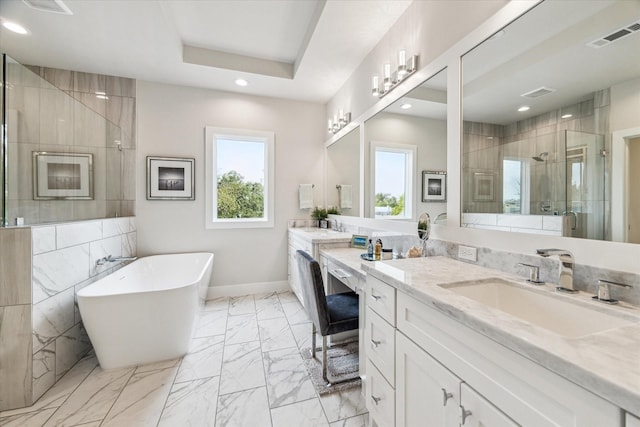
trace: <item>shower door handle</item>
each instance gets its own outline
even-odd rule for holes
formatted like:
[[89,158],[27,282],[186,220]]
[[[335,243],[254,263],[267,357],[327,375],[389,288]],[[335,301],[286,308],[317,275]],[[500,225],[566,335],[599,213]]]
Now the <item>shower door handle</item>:
[[573,211],[566,211],[562,213],[565,216],[572,216],[573,220],[573,224],[571,228],[571,230],[576,230],[577,224],[577,214]]

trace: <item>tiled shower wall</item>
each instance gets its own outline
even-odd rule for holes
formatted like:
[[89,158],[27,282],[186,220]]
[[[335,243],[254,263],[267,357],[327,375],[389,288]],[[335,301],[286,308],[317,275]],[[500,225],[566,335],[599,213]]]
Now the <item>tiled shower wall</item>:
[[[135,130],[136,80],[126,78],[33,66],[23,66],[14,62],[9,62],[7,74],[9,86],[7,97],[8,135],[8,224],[13,225],[18,217],[22,217],[27,225],[55,222],[134,215],[135,187],[135,159],[136,137]],[[93,155],[93,197],[89,200],[36,200],[33,193],[33,152],[44,151],[55,153],[80,153]]]
[[31,336],[31,314],[32,310],[31,291],[31,230],[27,228],[0,228],[0,297],[0,410],[28,406],[31,402],[31,386],[32,370],[31,357],[32,353]]
[[0,229],[0,246],[12,249],[4,251],[0,261],[0,288],[2,292],[0,299],[0,373],[0,410],[23,407],[33,403],[47,390],[85,354],[92,348],[82,324],[76,301],[76,295],[79,290],[121,267],[122,262],[96,266],[96,260],[109,255],[118,256],[132,256],[136,254],[136,235],[135,218],[131,217],[116,218],[20,228],[10,228]]

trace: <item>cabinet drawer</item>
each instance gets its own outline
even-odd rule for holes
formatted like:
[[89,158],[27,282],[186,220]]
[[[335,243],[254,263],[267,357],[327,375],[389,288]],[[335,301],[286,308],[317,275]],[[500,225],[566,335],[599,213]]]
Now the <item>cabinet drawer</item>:
[[369,308],[366,315],[367,322],[365,330],[366,332],[365,343],[367,356],[389,383],[395,387],[395,329],[377,314]]
[[348,269],[340,266],[331,260],[329,258],[327,265],[328,273],[332,275],[350,289],[357,293],[361,294],[362,288],[361,278]]
[[378,314],[390,324],[394,327],[396,324],[396,290],[391,286],[371,276],[367,276],[367,306],[369,307]]
[[395,424],[395,394],[394,390],[386,381],[382,375],[368,358],[367,363],[367,394],[365,397],[366,403],[370,416],[377,426],[382,427],[393,427]]

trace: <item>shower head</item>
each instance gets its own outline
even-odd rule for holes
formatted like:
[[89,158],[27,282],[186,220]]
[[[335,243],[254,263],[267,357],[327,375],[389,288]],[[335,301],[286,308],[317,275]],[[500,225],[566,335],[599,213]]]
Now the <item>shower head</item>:
[[549,154],[548,152],[543,152],[536,156],[532,157],[533,159],[539,162],[545,162]]

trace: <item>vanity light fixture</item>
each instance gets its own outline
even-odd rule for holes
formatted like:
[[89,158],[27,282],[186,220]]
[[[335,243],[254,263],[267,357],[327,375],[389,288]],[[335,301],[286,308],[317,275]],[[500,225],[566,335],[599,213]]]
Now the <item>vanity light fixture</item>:
[[333,119],[328,120],[328,131],[334,134],[346,126],[351,120],[351,112],[344,113],[343,109],[339,109],[339,113],[333,117]]
[[244,79],[240,78],[239,78],[235,80],[235,83],[237,86],[244,87],[248,85],[248,81]]
[[403,49],[398,50],[398,65],[396,71],[393,70],[390,62],[383,64],[382,86],[378,75],[372,75],[372,95],[381,98],[391,91],[393,89],[401,82],[417,70],[417,63],[418,55],[413,55],[407,59],[406,51]]
[[531,109],[530,108],[530,107],[526,105],[520,107],[516,110],[519,112],[525,112]]
[[29,33],[27,29],[21,25],[17,23],[9,21],[2,21],[2,26],[8,30],[21,35],[25,35]]

